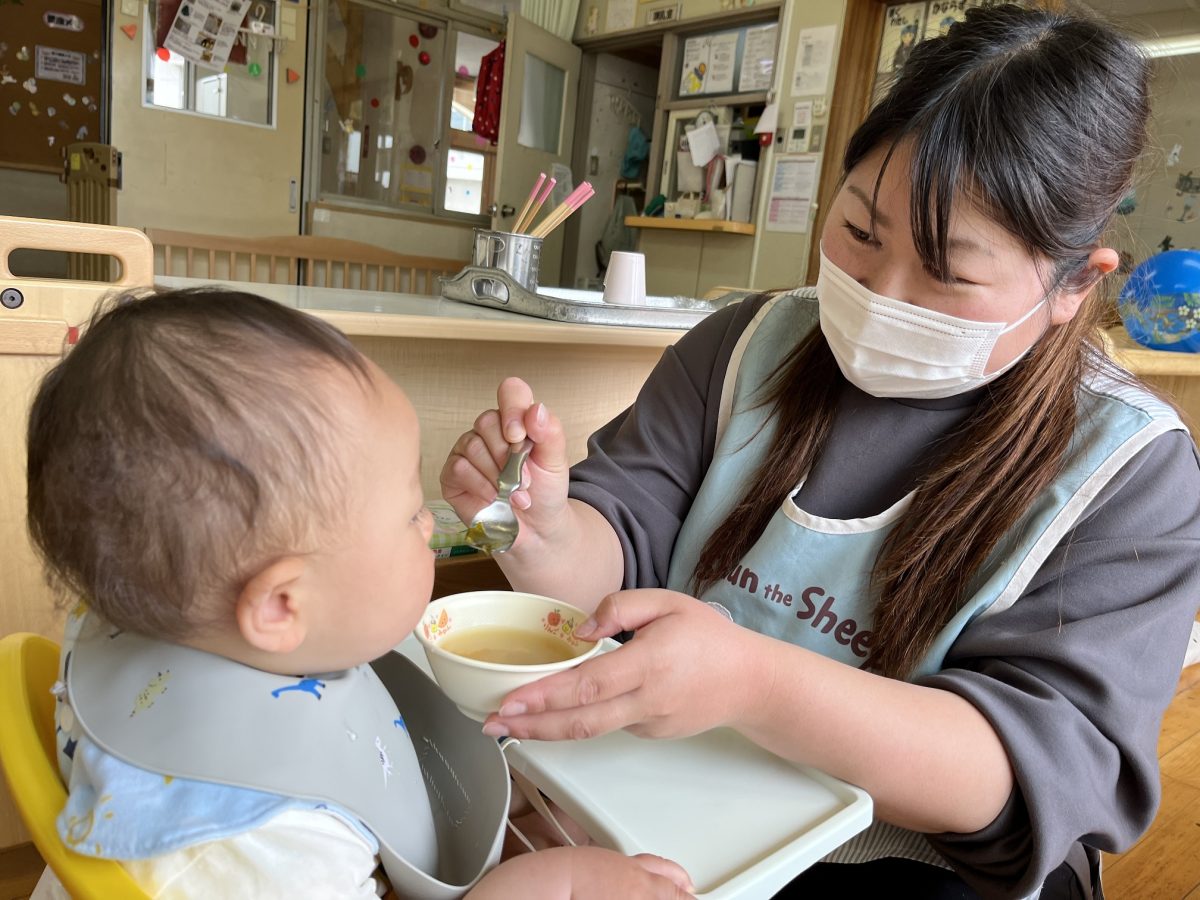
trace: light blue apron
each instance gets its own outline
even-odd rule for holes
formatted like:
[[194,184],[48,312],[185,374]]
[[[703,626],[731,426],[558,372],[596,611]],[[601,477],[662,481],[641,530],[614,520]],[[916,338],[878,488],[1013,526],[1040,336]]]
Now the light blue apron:
[[[703,592],[700,598],[721,608],[738,624],[861,668],[871,650],[874,604],[869,587],[870,573],[885,538],[911,502],[911,494],[875,516],[839,521],[812,515],[795,505],[793,491],[771,518],[762,536],[727,577]],[[1063,471],[1004,537],[977,574],[965,604],[939,634],[911,677],[915,679],[939,670],[952,643],[973,620],[1001,612],[1016,602],[1047,558],[1116,472],[1160,433],[1186,428],[1171,408],[1144,391],[1114,381],[1095,378],[1080,391],[1078,427],[1070,443]],[[691,595],[694,571],[703,545],[747,490],[774,437],[776,425],[760,402],[762,386],[800,339],[818,325],[817,304],[811,299],[785,293],[765,304],[737,343],[723,387],[714,458],[677,539],[668,576],[668,588]],[[855,863],[893,855],[949,867],[923,836],[879,821],[828,856],[825,861]],[[1081,845],[1076,845],[1068,860],[1091,896],[1091,880]]]
[[[726,578],[706,590],[700,599],[722,606],[738,624],[858,667],[870,654],[874,604],[869,587],[871,571],[885,538],[911,502],[911,493],[874,517],[838,521],[813,515],[797,507],[792,492],[776,511],[759,540]],[[1081,390],[1079,423],[1062,472],[1006,535],[974,579],[971,596],[939,634],[912,678],[938,671],[953,641],[972,620],[1004,610],[1017,600],[1047,557],[1115,473],[1158,434],[1185,427],[1171,408],[1144,392],[1122,384],[1096,381]],[[715,456],[675,544],[667,587],[688,594],[701,549],[746,489],[772,443],[776,425],[760,402],[762,385],[796,343],[818,323],[816,302],[786,293],[766,303],[736,345],[722,393]]]

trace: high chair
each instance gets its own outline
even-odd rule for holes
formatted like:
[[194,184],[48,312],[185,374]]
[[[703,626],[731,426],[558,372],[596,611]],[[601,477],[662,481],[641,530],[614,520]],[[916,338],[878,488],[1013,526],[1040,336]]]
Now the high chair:
[[50,692],[57,677],[59,648],[53,641],[32,633],[12,633],[0,639],[0,757],[5,777],[21,817],[39,853],[75,900],[135,900],[146,897],[119,862],[80,855],[68,849],[60,839],[54,821],[66,802],[66,791],[58,774],[55,743],[54,698]]

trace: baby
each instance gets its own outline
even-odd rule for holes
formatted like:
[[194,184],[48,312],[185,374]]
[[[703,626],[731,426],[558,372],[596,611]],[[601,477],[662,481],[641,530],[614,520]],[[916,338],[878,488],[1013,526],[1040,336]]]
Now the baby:
[[[434,564],[419,475],[419,425],[406,395],[335,329],[312,317],[253,295],[204,289],[122,297],[95,318],[77,345],[44,380],[33,404],[28,431],[28,524],[54,584],[81,602],[68,619],[57,693],[59,758],[70,796],[57,824],[63,840],[78,853],[119,860],[147,894],[156,897],[376,897],[385,878],[402,898],[681,896],[691,887],[681,868],[654,856],[627,857],[595,847],[554,848],[498,862],[509,796],[504,757],[408,661],[390,651],[411,632],[432,592]],[[55,886],[44,878],[40,896],[54,896]]]

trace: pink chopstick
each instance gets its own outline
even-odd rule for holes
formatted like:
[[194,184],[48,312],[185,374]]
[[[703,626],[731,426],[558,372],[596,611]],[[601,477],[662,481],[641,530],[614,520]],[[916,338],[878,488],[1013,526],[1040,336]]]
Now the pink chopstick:
[[594,195],[594,188],[587,182],[583,182],[535,229],[531,233],[531,237],[544,238],[555,228]]
[[520,233],[532,224],[545,201],[550,194],[557,182],[555,178],[550,177],[546,182],[541,194],[537,199],[528,213],[514,228],[514,233]]
[[539,190],[542,186],[546,179],[546,175],[543,171],[539,176],[519,214],[514,224],[514,231],[519,231],[521,223],[529,211],[537,196]]

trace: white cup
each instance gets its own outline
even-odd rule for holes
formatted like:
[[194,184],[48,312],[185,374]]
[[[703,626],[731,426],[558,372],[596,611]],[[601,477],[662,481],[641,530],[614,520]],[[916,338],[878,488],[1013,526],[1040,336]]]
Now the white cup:
[[623,305],[635,305],[644,304],[646,299],[645,278],[645,258],[643,253],[614,251],[610,256],[609,264],[605,273],[603,298],[605,302]]

